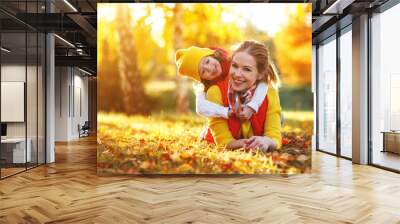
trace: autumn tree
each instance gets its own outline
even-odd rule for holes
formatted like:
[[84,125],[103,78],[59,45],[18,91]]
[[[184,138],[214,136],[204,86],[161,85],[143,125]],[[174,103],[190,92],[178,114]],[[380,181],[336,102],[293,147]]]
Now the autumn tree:
[[115,66],[111,66],[117,64],[117,59],[110,48],[110,41],[103,37],[99,42],[99,46],[101,46],[101,57],[99,57],[98,70],[98,99],[98,109],[101,111],[123,111],[124,109],[123,103],[120,99],[123,94],[120,87],[120,83],[118,78],[118,68]]
[[[175,65],[173,54],[180,48],[186,48],[193,45],[203,47],[219,47],[226,48],[228,51],[231,45],[241,40],[243,36],[241,31],[235,23],[227,23],[222,20],[223,12],[228,13],[231,8],[218,4],[176,4],[172,7],[162,4],[158,4],[157,7],[164,9],[165,23],[163,37],[166,44],[163,49],[163,52],[166,53],[165,57],[170,59],[169,64],[171,65]],[[188,104],[187,92],[189,91],[188,84],[188,80],[177,76],[176,101],[176,111],[179,113],[184,113],[188,112]]]
[[130,10],[122,4],[117,5],[116,24],[118,36],[118,65],[120,82],[120,86],[123,93],[122,97],[124,104],[124,112],[128,114],[148,114],[150,106],[149,103],[148,98],[145,93],[141,75],[137,62],[137,47],[132,33],[130,24],[132,20]]
[[[184,113],[188,113],[189,111],[189,103],[187,94],[188,92],[188,80],[184,78],[177,75],[176,78],[177,85],[176,96],[176,112],[181,114]],[[181,23],[183,10],[182,5],[178,3],[174,6],[173,11],[174,36],[174,47],[175,49],[179,49],[183,47],[182,38],[182,25]]]
[[296,9],[296,12],[289,14],[289,20],[286,26],[275,36],[275,41],[277,62],[279,66],[283,83],[296,86],[305,86],[310,85],[311,81],[312,44],[311,23],[311,4],[299,4]]
[[[118,62],[105,61],[110,68],[100,65],[100,69],[115,69],[117,76],[111,77],[105,77],[98,82],[109,82],[113,79],[119,79],[123,93],[120,98],[124,101],[124,109],[120,112],[137,113],[131,110],[146,111],[149,104],[146,98],[146,83],[151,81],[168,80],[177,80],[175,88],[175,106],[178,113],[188,113],[188,94],[190,81],[177,75],[174,57],[176,50],[180,48],[186,48],[193,45],[204,47],[218,46],[230,50],[230,46],[243,40],[243,32],[234,21],[222,21],[223,13],[230,13],[230,6],[218,4],[156,4],[139,4],[135,5],[125,4],[103,4],[99,11],[105,9],[99,17],[99,39],[104,38],[109,44],[110,49],[104,49],[102,40],[98,43],[99,49],[99,64],[105,54],[109,53],[117,58]],[[106,94],[114,94],[108,92]]]

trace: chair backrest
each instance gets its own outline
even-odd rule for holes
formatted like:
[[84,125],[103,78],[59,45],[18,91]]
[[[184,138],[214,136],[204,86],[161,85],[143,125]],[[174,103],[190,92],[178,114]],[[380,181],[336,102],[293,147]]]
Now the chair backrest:
[[86,129],[90,128],[90,124],[89,121],[85,121],[84,126],[83,124],[82,128],[88,128]]

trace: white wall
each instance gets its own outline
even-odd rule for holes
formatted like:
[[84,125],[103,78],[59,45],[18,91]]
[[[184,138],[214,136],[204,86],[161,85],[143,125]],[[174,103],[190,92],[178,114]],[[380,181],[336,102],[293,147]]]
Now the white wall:
[[69,67],[56,67],[56,87],[55,100],[56,114],[55,112],[56,120],[56,132],[55,141],[70,141],[79,138],[78,128],[78,124],[83,125],[88,119],[88,78],[83,76],[81,72],[75,68]]
[[[17,81],[26,83],[26,108],[25,105],[21,108],[24,114],[26,109],[27,121],[19,122],[5,122],[7,125],[7,137],[12,138],[25,138],[25,134],[29,140],[32,153],[32,161],[35,162],[38,157],[39,159],[38,163],[44,163],[44,113],[44,91],[43,77],[44,75],[40,66],[27,66],[19,64],[3,64],[1,67],[1,82],[13,82]],[[10,108],[1,108],[1,110],[10,110]],[[25,79],[27,76],[27,82]],[[1,97],[7,97],[6,95]]]
[[[26,69],[25,65],[2,65],[1,68],[1,81],[18,81],[25,82],[25,76],[26,72],[25,69]],[[7,122],[7,136],[10,137],[25,137],[25,122]],[[1,108],[1,110],[7,110],[7,108]],[[28,96],[33,94],[28,94]],[[27,68],[30,69],[32,68]]]
[[69,127],[68,123],[69,113],[69,95],[68,97],[70,79],[69,70],[67,67],[56,67],[55,70],[55,141],[68,141],[68,131]]
[[88,78],[80,75],[83,74],[79,72],[78,75],[76,74],[77,70],[75,70],[74,81],[73,86],[74,84],[74,95],[73,97],[75,101],[74,104],[74,109],[75,113],[73,113],[72,126],[71,135],[77,137],[79,133],[77,128],[78,124],[83,125],[85,121],[88,121]]
[[[25,65],[19,65],[16,64],[12,65],[2,65],[1,68],[1,81],[6,82],[25,82],[25,73],[26,73],[25,69],[26,69]],[[25,122],[14,122],[8,123],[7,121],[7,136],[10,137],[25,137]],[[33,92],[28,92],[27,95],[29,97],[36,97],[36,92],[32,93]],[[36,67],[28,66],[28,73],[34,69],[36,73]],[[1,108],[1,110],[7,110],[7,108]],[[29,118],[28,116],[28,120],[32,120]]]
[[1,68],[1,75],[2,81],[25,81],[25,65],[2,65]]

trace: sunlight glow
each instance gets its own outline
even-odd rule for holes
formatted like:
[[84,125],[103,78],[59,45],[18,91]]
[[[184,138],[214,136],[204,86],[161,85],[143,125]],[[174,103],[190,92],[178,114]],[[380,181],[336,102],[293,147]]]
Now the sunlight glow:
[[146,25],[151,25],[152,29],[151,33],[152,37],[155,41],[160,47],[164,47],[165,46],[165,42],[163,37],[163,33],[165,24],[165,17],[164,12],[162,9],[158,8],[152,8],[152,14],[145,20]]
[[98,18],[103,20],[110,21],[114,20],[115,16],[116,7],[115,7],[116,5],[109,4],[103,3],[102,4],[98,4]]
[[[257,7],[254,7],[254,4],[248,3],[250,4],[235,4],[234,14],[238,15],[242,15],[245,19],[250,21],[256,28],[260,30],[268,33],[273,38],[278,31],[288,22],[288,13],[296,11],[297,4],[273,3],[257,3]],[[238,23],[241,21],[243,22],[243,20],[239,20]],[[271,19],[265,19],[266,17]]]

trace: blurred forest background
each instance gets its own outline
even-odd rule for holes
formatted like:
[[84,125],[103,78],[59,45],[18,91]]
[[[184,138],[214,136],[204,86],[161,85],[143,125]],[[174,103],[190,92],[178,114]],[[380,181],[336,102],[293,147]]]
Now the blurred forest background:
[[[145,114],[165,112],[191,113],[195,112],[195,97],[192,88],[191,81],[177,76],[176,66],[174,62],[175,51],[180,48],[184,48],[194,45],[204,47],[219,46],[231,52],[241,41],[251,39],[260,41],[267,45],[281,77],[282,85],[279,91],[283,110],[298,111],[312,111],[313,101],[311,90],[311,63],[312,59],[311,34],[311,4],[172,4],[163,4],[99,4],[98,31],[98,110],[104,112],[122,112],[126,114]],[[275,7],[273,11],[278,14],[271,14],[259,10]],[[276,22],[279,26],[269,30],[270,23]],[[283,23],[278,23],[278,17],[273,15],[279,15],[284,18]]]
[[[311,4],[275,4],[261,3],[239,4],[157,4],[153,3],[143,4],[98,4],[98,11],[98,141],[97,172],[125,174],[152,173],[191,173],[214,174],[245,173],[280,174],[284,175],[309,172],[311,167],[311,138],[313,126],[313,102],[311,90],[311,63],[312,59],[311,32]],[[282,85],[279,91],[285,119],[283,130],[282,148],[265,154],[261,152],[254,153],[243,150],[231,151],[199,140],[199,135],[204,128],[205,119],[195,114],[195,98],[191,80],[178,76],[174,60],[176,50],[194,45],[202,47],[220,47],[232,52],[241,42],[249,39],[257,40],[264,43],[268,47],[282,79]]]

